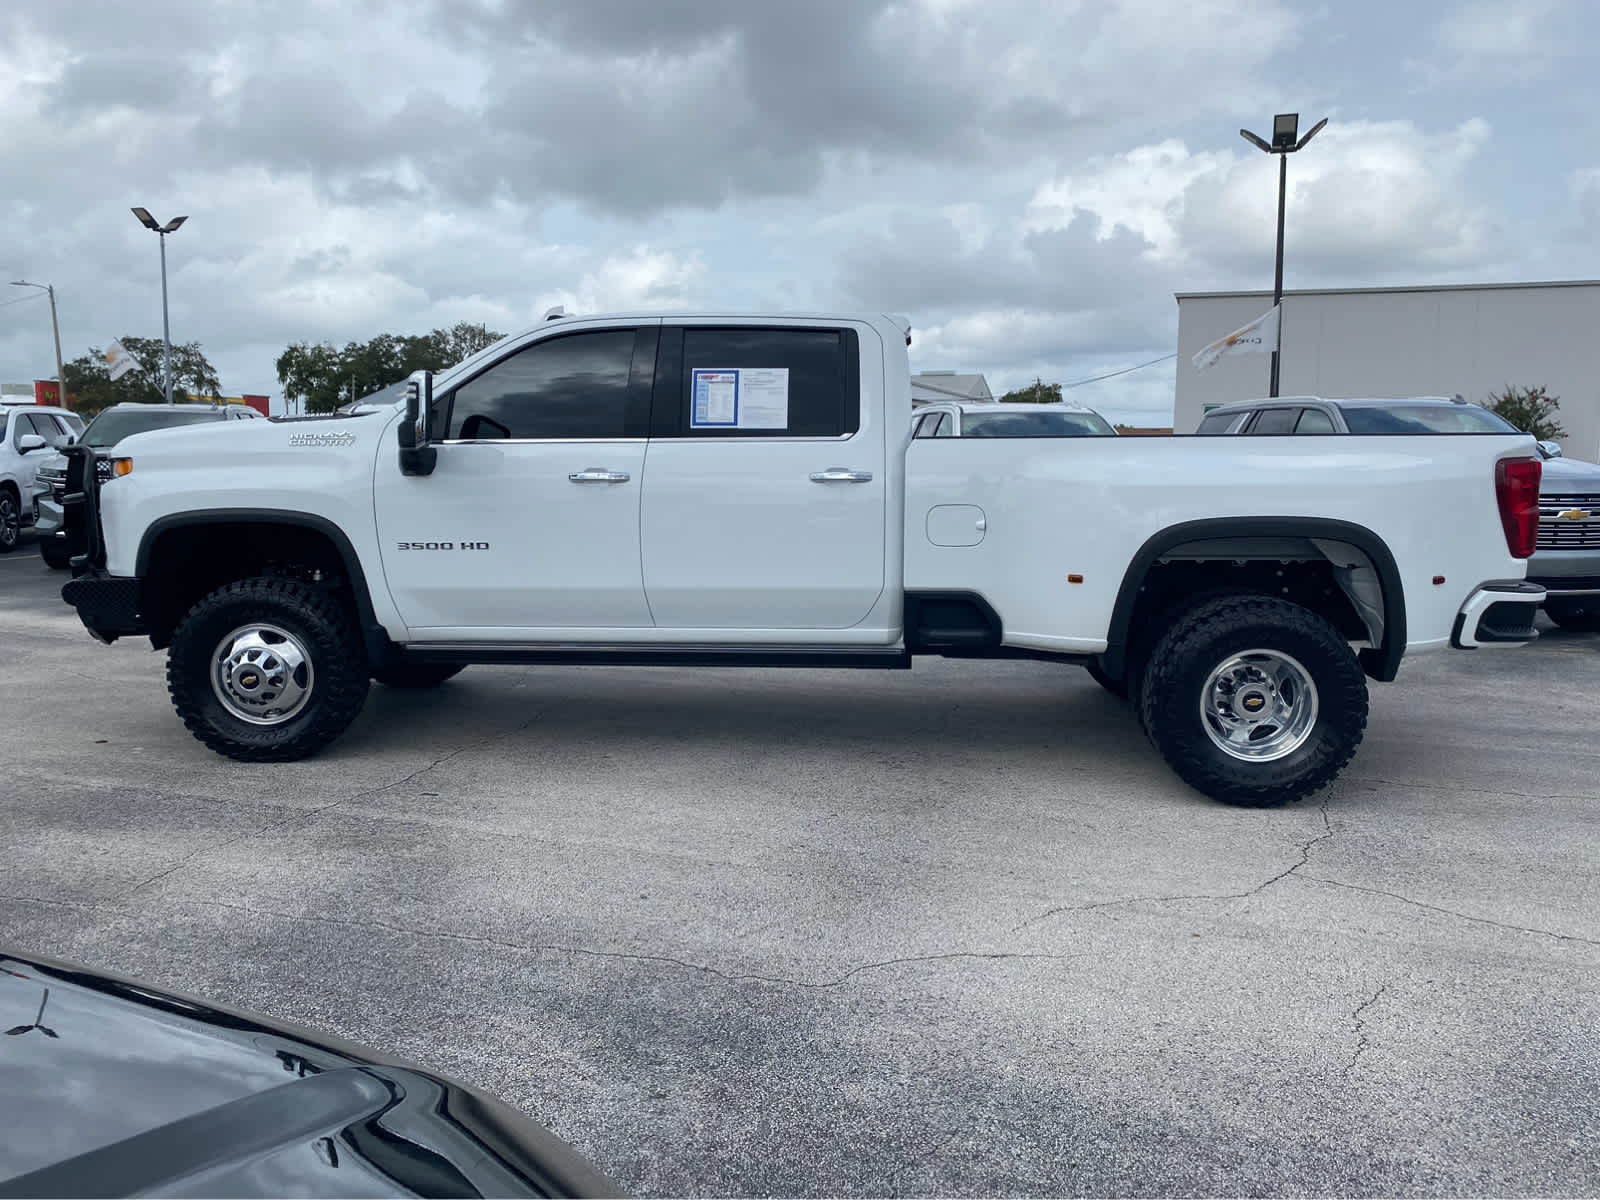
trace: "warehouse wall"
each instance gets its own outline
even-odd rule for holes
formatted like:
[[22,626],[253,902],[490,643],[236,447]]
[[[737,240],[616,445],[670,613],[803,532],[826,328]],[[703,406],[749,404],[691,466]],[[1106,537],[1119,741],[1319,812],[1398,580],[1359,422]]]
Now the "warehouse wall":
[[[1461,395],[1478,403],[1506,384],[1541,385],[1560,398],[1564,451],[1569,456],[1600,462],[1600,283],[1292,293],[1284,297],[1281,395],[1357,396]],[[1191,356],[1206,344],[1246,324],[1270,308],[1271,293],[1238,293],[1212,296],[1180,296],[1175,430],[1192,433],[1207,406],[1268,394],[1269,356],[1252,355],[1226,359],[1206,371],[1195,370]]]

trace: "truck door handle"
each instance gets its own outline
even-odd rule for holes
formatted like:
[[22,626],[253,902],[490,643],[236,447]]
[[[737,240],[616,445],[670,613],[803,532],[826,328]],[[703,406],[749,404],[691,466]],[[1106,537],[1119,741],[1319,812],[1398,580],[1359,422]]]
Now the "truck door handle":
[[626,482],[630,480],[630,474],[626,472],[611,471],[595,467],[591,467],[578,472],[569,473],[568,478],[575,483],[615,483]]
[[846,483],[862,483],[869,482],[874,478],[871,471],[857,471],[842,467],[831,467],[824,470],[810,473],[809,478],[812,482],[827,483],[839,482]]

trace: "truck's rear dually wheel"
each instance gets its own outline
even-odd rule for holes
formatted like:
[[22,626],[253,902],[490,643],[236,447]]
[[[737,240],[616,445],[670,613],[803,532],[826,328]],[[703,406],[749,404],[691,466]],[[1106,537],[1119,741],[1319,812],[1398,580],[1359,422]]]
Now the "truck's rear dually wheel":
[[337,737],[359,713],[368,689],[368,668],[361,639],[346,609],[325,588],[288,578],[260,577],[227,584],[199,600],[174,630],[168,661],[168,687],[178,714],[197,739],[218,753],[243,761],[288,761],[309,756]]
[[1364,735],[1368,704],[1365,676],[1346,640],[1326,619],[1300,606],[1269,596],[1238,595],[1206,601],[1179,618],[1152,650],[1138,701],[1149,737],[1177,773],[1194,788],[1224,803],[1266,807],[1302,799],[1330,783],[1353,756]]

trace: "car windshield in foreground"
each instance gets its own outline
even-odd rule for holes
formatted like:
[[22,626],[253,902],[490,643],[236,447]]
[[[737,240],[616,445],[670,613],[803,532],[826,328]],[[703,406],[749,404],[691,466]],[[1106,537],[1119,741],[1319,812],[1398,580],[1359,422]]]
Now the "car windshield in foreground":
[[1115,436],[1115,431],[1104,419],[1092,412],[1041,411],[1036,413],[965,413],[962,418],[962,432],[964,437],[1060,437]]
[[175,408],[170,410],[108,411],[101,414],[92,421],[82,439],[83,444],[97,448],[110,448],[128,436],[153,430],[219,419],[218,414],[211,410],[188,410]]
[[1435,405],[1409,405],[1390,408],[1364,405],[1342,407],[1343,416],[1351,434],[1362,435],[1462,433],[1483,434],[1502,434],[1519,432],[1514,426],[1497,415],[1479,407],[1446,403]]

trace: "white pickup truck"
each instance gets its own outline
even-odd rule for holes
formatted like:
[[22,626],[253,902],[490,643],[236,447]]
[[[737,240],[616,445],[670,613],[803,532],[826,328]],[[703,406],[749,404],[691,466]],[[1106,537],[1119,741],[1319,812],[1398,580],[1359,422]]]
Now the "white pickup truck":
[[1366,678],[1392,681],[1407,651],[1528,642],[1543,591],[1522,578],[1537,530],[1540,466],[1531,437],[1510,435],[1307,438],[912,438],[907,323],[886,315],[648,315],[556,319],[505,340],[438,376],[415,375],[396,406],[364,415],[199,426],[126,439],[99,468],[92,447],[72,447],[65,501],[75,577],[62,592],[98,639],[142,633],[168,652],[167,682],[179,715],[198,739],[221,754],[252,762],[303,758],[335,739],[360,711],[370,682],[429,687],[473,663],[909,668],[915,655],[1042,659],[1081,666],[1133,701],[1149,738],[1183,779],[1217,800],[1261,806],[1298,799],[1329,783],[1357,750],[1367,719]]

